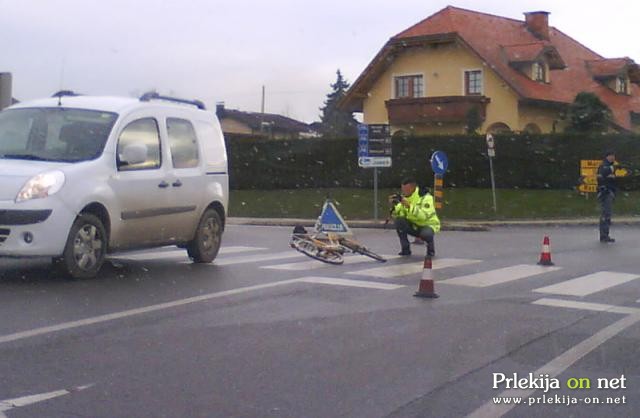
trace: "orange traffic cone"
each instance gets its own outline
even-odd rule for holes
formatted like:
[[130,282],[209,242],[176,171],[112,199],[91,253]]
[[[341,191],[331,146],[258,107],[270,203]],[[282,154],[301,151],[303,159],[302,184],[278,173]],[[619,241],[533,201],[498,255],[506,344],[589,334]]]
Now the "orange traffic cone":
[[543,244],[542,246],[542,250],[539,262],[536,264],[540,265],[545,266],[551,266],[555,264],[551,261],[550,242],[549,238],[548,236],[544,236]]
[[429,256],[425,256],[424,261],[423,268],[422,277],[420,282],[418,291],[414,295],[415,297],[428,298],[437,298],[440,296],[435,293],[434,286],[433,276],[432,271],[432,258]]

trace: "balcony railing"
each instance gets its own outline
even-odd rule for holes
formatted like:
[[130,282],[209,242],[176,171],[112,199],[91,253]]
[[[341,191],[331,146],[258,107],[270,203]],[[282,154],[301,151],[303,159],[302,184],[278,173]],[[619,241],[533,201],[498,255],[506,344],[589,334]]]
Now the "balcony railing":
[[408,124],[435,123],[447,123],[464,122],[469,111],[475,107],[477,108],[481,119],[484,120],[486,116],[486,106],[490,102],[490,98],[483,96],[442,96],[440,97],[404,98],[387,100],[385,103],[388,111],[389,123],[393,125]]

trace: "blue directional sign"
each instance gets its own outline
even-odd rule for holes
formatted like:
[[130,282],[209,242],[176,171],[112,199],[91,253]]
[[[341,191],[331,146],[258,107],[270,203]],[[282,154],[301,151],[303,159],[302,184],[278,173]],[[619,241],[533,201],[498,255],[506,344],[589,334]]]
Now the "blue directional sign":
[[369,134],[368,125],[364,124],[358,124],[358,157],[368,157],[369,141]]
[[444,152],[440,151],[435,151],[431,157],[431,166],[435,174],[440,175],[444,175],[448,167],[448,160],[447,156]]

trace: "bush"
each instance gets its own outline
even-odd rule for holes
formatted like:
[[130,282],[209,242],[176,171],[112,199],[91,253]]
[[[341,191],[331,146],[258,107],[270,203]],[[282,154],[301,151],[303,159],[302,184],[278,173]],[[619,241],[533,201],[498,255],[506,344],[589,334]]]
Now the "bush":
[[[345,187],[373,188],[373,170],[359,168],[357,162],[357,139],[325,139],[273,140],[242,138],[227,138],[227,148],[229,157],[230,185],[231,189],[283,189]],[[572,134],[535,135],[521,134],[495,135],[497,157],[493,160],[497,188],[557,189],[571,189],[578,183],[580,159],[601,159],[606,150],[613,149],[621,162],[640,168],[640,156],[636,151],[640,142],[640,136],[627,134],[588,136]],[[434,151],[441,150],[448,154],[449,167],[445,177],[445,187],[491,187],[485,137],[477,135],[410,137],[393,139],[393,158],[392,168],[379,169],[379,188],[396,188],[404,177],[414,176],[424,183],[431,183],[433,175],[429,160]],[[640,177],[631,177],[620,182],[623,189],[640,189]]]

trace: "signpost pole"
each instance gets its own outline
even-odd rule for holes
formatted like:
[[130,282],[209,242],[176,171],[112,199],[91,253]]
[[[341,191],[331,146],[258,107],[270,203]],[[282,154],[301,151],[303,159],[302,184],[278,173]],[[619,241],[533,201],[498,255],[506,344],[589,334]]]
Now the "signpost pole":
[[374,167],[373,174],[374,172],[374,212],[373,210],[374,216],[374,221],[378,222],[378,171],[377,167]]
[[490,169],[491,183],[492,189],[493,203],[493,207],[494,213],[497,213],[497,203],[496,199],[495,180],[493,166],[492,159],[493,159],[490,155],[489,157]]
[[493,165],[492,159],[496,156],[495,149],[495,145],[493,136],[489,132],[486,136],[486,140],[488,149],[488,155],[490,166],[490,172],[492,192],[493,202],[493,206],[494,214],[497,214],[497,205],[495,185],[495,181]]

